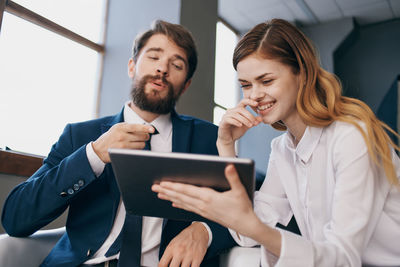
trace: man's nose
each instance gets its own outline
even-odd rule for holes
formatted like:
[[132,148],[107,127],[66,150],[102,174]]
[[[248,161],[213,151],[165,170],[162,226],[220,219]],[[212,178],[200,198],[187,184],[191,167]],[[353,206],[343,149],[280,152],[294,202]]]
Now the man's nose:
[[158,65],[157,68],[157,74],[160,74],[164,76],[168,76],[169,69],[168,62],[163,61],[161,60]]

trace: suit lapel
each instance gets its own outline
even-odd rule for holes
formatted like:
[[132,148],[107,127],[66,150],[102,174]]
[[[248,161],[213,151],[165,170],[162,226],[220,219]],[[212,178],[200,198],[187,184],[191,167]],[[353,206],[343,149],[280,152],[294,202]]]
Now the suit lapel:
[[191,144],[191,143],[193,120],[189,119],[184,119],[178,115],[174,110],[172,113],[171,111],[171,117],[173,129],[172,134],[172,152],[179,152],[186,153],[190,152]]

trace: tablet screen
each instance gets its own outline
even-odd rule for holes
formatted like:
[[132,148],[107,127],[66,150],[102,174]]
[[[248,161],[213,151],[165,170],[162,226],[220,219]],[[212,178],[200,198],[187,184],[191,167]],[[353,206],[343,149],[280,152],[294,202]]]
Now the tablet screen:
[[218,191],[222,191],[229,190],[230,186],[224,175],[224,168],[230,163],[234,164],[239,174],[241,180],[251,200],[253,199],[255,184],[255,178],[254,161],[250,159],[236,158],[230,158],[200,154],[182,153],[166,153],[140,150],[120,149],[110,149],[109,152],[113,169],[127,212],[137,215],[159,217],[172,219],[194,221],[208,221],[196,214],[172,207],[171,203],[157,198],[157,194],[151,191],[151,186],[162,181],[171,181],[191,184],[199,186],[210,187]]

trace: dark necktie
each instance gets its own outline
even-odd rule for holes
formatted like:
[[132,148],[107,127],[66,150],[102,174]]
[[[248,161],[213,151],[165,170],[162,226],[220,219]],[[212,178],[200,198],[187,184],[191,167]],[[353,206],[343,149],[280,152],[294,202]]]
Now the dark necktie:
[[[127,213],[125,219],[123,227],[120,233],[117,238],[109,249],[104,256],[108,257],[117,254],[119,250],[120,252],[118,264],[119,267],[140,267],[141,253],[141,247],[142,225],[142,216],[139,216]],[[145,145],[144,150],[151,150],[151,145],[150,143],[152,135],[158,134],[159,133],[155,127],[153,126],[155,128],[155,132],[151,134],[149,140],[147,140]]]

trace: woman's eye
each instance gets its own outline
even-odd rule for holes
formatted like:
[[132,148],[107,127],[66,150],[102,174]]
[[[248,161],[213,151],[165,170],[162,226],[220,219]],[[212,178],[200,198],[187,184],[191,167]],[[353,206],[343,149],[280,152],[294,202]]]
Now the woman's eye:
[[149,56],[150,59],[154,60],[158,60],[158,57],[153,56]]
[[261,84],[267,85],[265,84],[269,84],[272,80],[265,80],[261,82],[263,83]]
[[251,85],[249,84],[242,84],[239,86],[243,89],[246,89],[251,87]]

